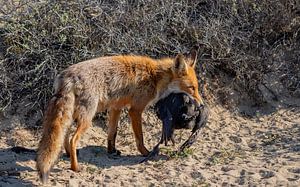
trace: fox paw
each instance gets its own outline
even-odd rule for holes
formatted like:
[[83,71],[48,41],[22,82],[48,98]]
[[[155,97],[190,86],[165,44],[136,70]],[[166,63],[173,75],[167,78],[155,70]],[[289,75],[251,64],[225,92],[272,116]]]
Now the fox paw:
[[45,184],[48,182],[49,174],[51,172],[48,171],[46,172],[43,173],[42,171],[39,175],[42,183]]
[[139,149],[139,150],[143,157],[147,157],[148,156],[150,152],[145,148],[141,149]]
[[75,172],[80,172],[81,171],[81,167],[77,166],[79,165],[72,166],[71,164],[71,170],[73,170]]
[[118,149],[114,149],[112,150],[108,150],[108,154],[110,154],[112,156],[120,156],[121,155],[121,151],[117,150]]

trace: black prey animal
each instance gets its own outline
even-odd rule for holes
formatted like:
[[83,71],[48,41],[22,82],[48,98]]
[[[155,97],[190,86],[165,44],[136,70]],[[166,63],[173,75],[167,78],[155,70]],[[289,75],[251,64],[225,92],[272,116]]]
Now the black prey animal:
[[160,142],[156,145],[150,153],[148,157],[141,161],[141,163],[146,161],[155,156],[159,153],[159,145],[163,143],[167,146],[168,141],[172,141],[173,145],[175,143],[173,136],[175,129],[192,129],[192,133],[188,139],[181,145],[177,153],[184,151],[184,149],[189,147],[196,141],[199,134],[201,128],[205,126],[208,116],[208,108],[204,105],[198,105],[194,99],[184,93],[172,93],[166,97],[160,100],[156,103],[155,108],[158,118],[162,120],[163,124],[162,129],[162,134]]

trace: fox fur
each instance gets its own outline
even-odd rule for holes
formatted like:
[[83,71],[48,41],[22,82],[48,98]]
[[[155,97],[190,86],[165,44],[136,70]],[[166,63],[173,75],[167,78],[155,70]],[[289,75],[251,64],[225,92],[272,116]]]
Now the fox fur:
[[[166,96],[170,93],[183,92],[188,94],[195,99],[198,103],[203,103],[198,92],[198,83],[195,71],[196,58],[197,54],[194,50],[190,55],[184,56],[180,54],[173,58],[154,59],[143,56],[116,56],[102,57],[89,60],[72,65],[63,71],[56,79],[54,84],[55,92],[46,109],[43,121],[43,134],[38,148],[37,157],[37,167],[40,177],[43,182],[47,182],[50,171],[58,158],[63,145],[71,160],[71,169],[75,171],[79,171],[76,150],[76,146],[82,134],[91,126],[94,115],[98,112],[108,110],[109,114],[107,145],[108,153],[120,153],[115,147],[115,141],[117,133],[117,126],[121,110],[125,107],[128,107],[137,147],[140,153],[145,156],[150,152],[145,147],[143,142],[142,123],[142,113],[146,106]],[[75,120],[77,128],[70,141],[68,130],[70,126]]]

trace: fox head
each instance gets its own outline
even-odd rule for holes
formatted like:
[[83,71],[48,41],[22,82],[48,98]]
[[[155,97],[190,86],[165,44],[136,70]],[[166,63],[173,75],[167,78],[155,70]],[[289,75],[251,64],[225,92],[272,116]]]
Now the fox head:
[[196,74],[195,69],[197,58],[197,54],[196,50],[192,50],[190,54],[185,56],[181,54],[178,54],[174,60],[172,68],[172,72],[173,76],[171,83],[168,87],[172,90],[174,90],[177,92],[184,92],[195,98],[199,105],[203,103],[198,90],[198,82]]

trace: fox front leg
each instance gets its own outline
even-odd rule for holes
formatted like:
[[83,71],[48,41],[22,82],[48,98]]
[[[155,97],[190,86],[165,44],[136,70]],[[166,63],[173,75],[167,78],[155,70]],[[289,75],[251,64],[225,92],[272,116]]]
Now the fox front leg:
[[143,156],[147,156],[149,153],[149,151],[145,148],[143,140],[142,123],[142,110],[137,110],[133,108],[132,107],[129,111],[129,115],[131,119],[133,131],[134,131],[135,138],[137,147],[139,151]]

